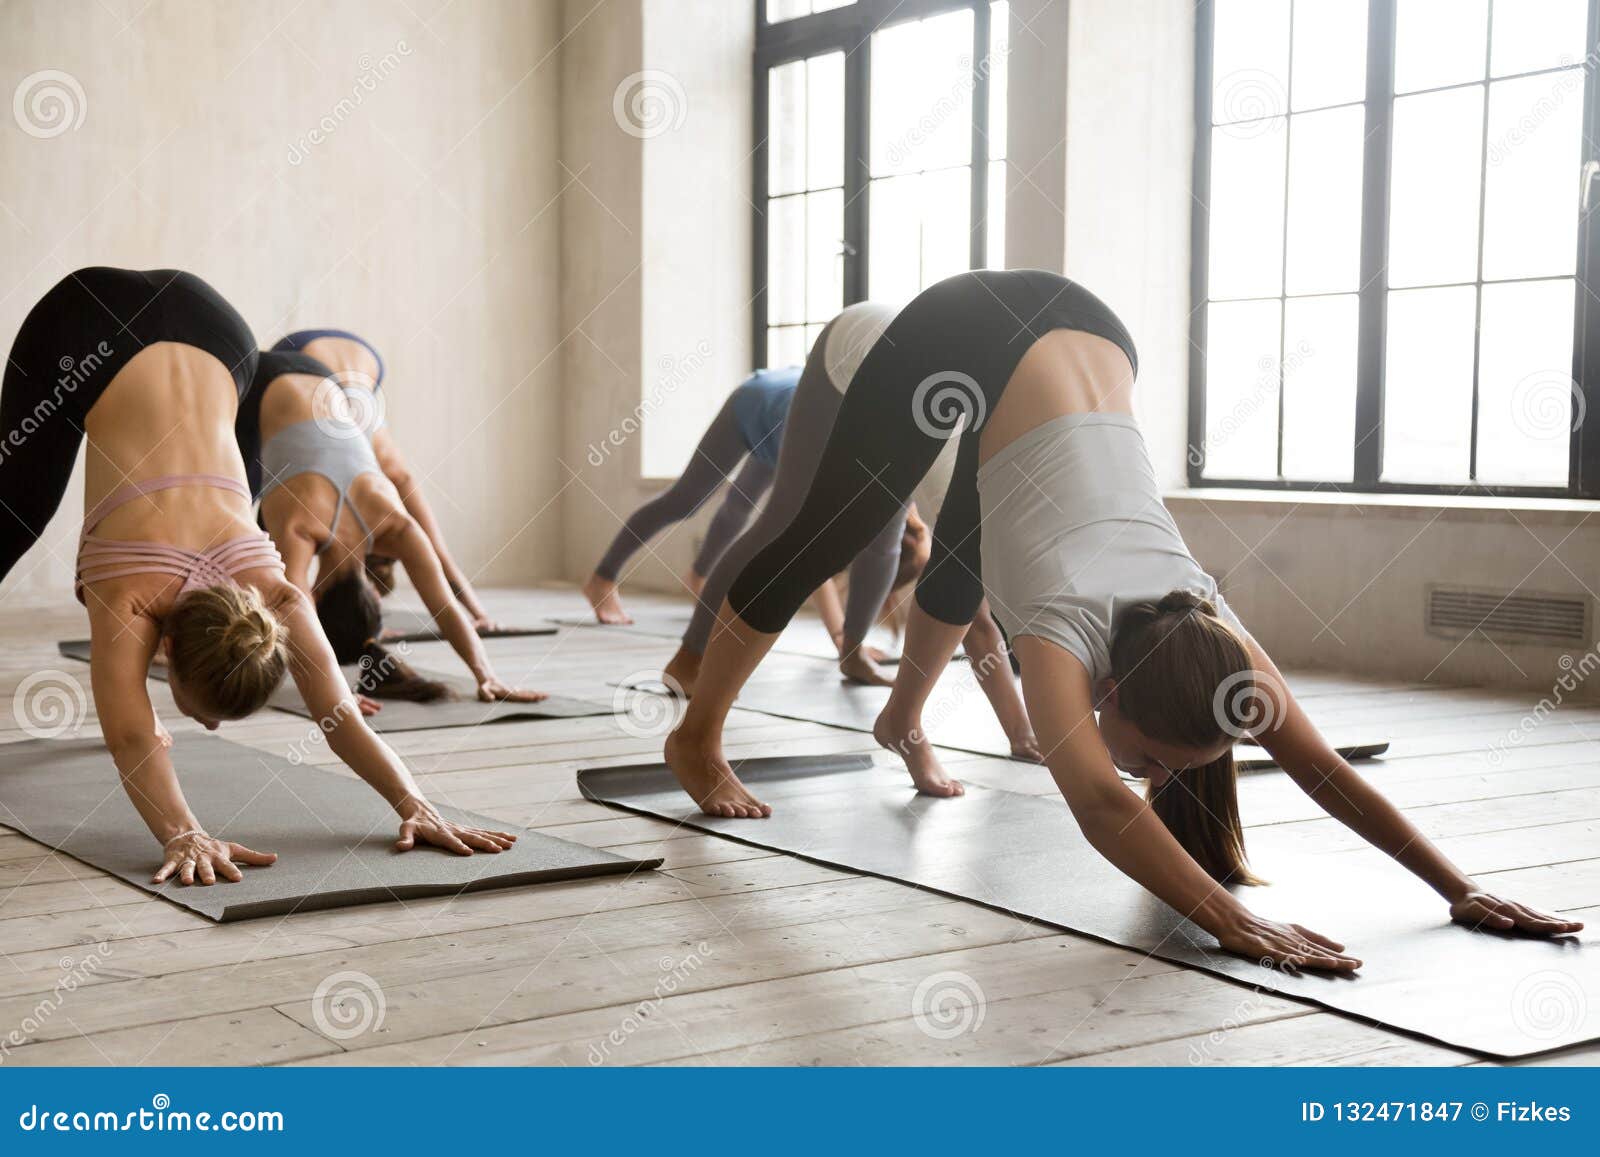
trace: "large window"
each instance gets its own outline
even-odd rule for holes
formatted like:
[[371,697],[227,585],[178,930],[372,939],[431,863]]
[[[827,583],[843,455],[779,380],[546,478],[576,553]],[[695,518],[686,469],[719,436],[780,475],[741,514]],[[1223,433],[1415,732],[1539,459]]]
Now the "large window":
[[1198,484],[1441,492],[1600,494],[1600,415],[1581,353],[1596,311],[1588,309],[1588,179],[1593,175],[1591,59],[1600,0],[1204,0],[1199,9],[1190,480]]
[[1008,3],[988,0],[758,0],[755,184],[756,360],[767,366],[799,364],[823,326],[845,305],[866,298],[903,303],[927,285],[964,269],[1003,265]]

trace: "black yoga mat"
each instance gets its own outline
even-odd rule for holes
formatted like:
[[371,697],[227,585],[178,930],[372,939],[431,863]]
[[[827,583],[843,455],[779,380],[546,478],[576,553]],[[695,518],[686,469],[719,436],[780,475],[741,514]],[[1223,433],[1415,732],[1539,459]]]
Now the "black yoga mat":
[[[417,674],[446,683],[456,695],[456,699],[431,703],[415,703],[391,699],[382,700],[382,709],[365,720],[376,733],[458,727],[515,720],[590,717],[611,714],[613,709],[606,704],[553,695],[537,703],[488,703],[477,700],[474,685],[467,679],[419,670]],[[268,702],[274,709],[309,719],[313,718],[292,682],[286,680]],[[60,654],[86,662],[89,658],[89,642],[83,639],[58,643]],[[352,689],[361,670],[356,664],[340,667]],[[151,664],[148,677],[166,682],[165,664]]]
[[[386,642],[414,642],[441,641],[444,637],[437,629],[431,616],[423,612],[404,609],[384,609],[382,617],[384,630],[382,638]],[[552,625],[536,626],[500,626],[493,629],[481,629],[477,632],[480,638],[503,638],[556,635],[559,629]]]
[[935,799],[914,794],[902,772],[873,764],[871,755],[750,759],[734,764],[738,774],[775,812],[769,820],[709,818],[694,807],[662,764],[579,770],[578,786],[588,798],[842,869],[884,877],[975,902],[1470,1050],[1503,1057],[1522,1056],[1600,1038],[1600,932],[1550,941],[1469,931],[1450,924],[1444,903],[1416,879],[1377,852],[1313,856],[1269,855],[1253,861],[1270,886],[1237,890],[1253,911],[1269,918],[1297,922],[1341,940],[1365,965],[1355,976],[1286,973],[1220,952],[1212,938],[1117,871],[1088,844],[1063,801],[968,785],[963,798]]
[[[780,661],[769,659],[740,692],[736,704],[743,709],[870,734],[877,717],[888,699],[889,688],[845,684],[832,666],[789,658]],[[969,666],[952,664],[927,704],[923,721],[928,735],[934,745],[973,753],[1010,757],[1010,744]],[[1334,748],[1347,759],[1369,758],[1386,752],[1389,742],[1368,736],[1335,737]],[[1235,749],[1238,766],[1245,770],[1276,766],[1272,758],[1256,745],[1240,743]],[[665,695],[661,682],[645,679],[623,684],[634,690]]]
[[458,809],[439,807],[446,818],[519,835],[511,851],[465,857],[430,847],[395,853],[399,819],[379,794],[355,778],[312,769],[211,735],[182,735],[175,744],[182,785],[191,807],[213,835],[280,856],[272,867],[243,869],[244,881],[203,887],[148,883],[161,863],[160,848],[128,801],[107,751],[98,739],[34,740],[0,746],[0,823],[142,889],[216,921],[275,916],[291,912],[613,874],[658,867],[661,860],[631,860]]

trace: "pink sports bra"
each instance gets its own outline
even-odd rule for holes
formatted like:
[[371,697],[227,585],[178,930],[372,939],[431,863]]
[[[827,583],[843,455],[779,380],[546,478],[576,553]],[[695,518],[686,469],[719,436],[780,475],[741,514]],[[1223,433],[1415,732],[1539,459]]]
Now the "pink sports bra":
[[184,579],[179,596],[197,588],[234,583],[237,573],[254,568],[284,569],[283,559],[265,531],[244,535],[199,552],[168,544],[137,540],[101,539],[91,533],[108,514],[129,502],[155,492],[188,485],[203,485],[237,493],[250,500],[248,488],[236,479],[220,475],[198,474],[161,476],[118,488],[87,513],[78,552],[75,594],[82,603],[84,584],[141,574],[164,574]]

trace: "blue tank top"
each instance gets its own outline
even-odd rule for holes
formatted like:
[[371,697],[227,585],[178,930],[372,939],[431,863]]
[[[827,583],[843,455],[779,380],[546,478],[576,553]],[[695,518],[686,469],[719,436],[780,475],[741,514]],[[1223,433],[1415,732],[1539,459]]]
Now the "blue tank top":
[[786,417],[801,374],[800,366],[781,369],[762,369],[753,374],[735,390],[732,399],[735,418],[751,454],[758,459],[773,466],[777,461]]

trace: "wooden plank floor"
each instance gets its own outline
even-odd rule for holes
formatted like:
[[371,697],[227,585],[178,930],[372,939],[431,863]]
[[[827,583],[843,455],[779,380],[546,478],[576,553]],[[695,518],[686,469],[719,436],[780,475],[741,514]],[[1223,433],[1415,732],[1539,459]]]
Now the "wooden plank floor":
[[[579,798],[573,774],[579,765],[652,760],[660,746],[604,717],[401,734],[390,738],[434,798],[599,848],[666,858],[658,873],[214,925],[0,827],[0,1037],[5,1064],[1274,1064],[1473,1064],[1476,1057],[1116,948],[888,881],[853,875],[605,808]],[[1380,776],[1391,797],[1483,883],[1548,906],[1600,918],[1600,708],[1566,708],[1511,747],[1503,743],[1532,703],[1486,690],[1387,685],[1309,672],[1295,678],[1315,718],[1329,726],[1342,722],[1395,739]],[[491,642],[501,676],[526,685],[611,701],[610,679],[660,668],[672,641],[577,627],[555,637]],[[1247,776],[1241,791],[1252,840],[1335,857],[1353,842],[1276,771]],[[0,613],[0,698],[9,703],[24,678],[46,669],[65,673],[87,689],[87,667],[57,657],[56,639],[86,634],[81,609],[66,605]],[[870,751],[869,736],[739,711],[730,722],[730,755]],[[1055,790],[1041,768],[953,753],[970,781],[1041,794]],[[223,730],[225,738],[277,753],[306,733],[305,720],[267,711]],[[582,609],[573,591],[493,592],[492,608],[507,621]],[[951,1024],[919,1022],[913,1006],[919,987],[948,995]],[[157,684],[153,698],[179,743],[193,729]],[[452,660],[443,644],[413,645],[411,661],[448,670]],[[1592,1046],[1541,1058],[1541,1063],[1600,1063]],[[0,743],[27,738],[7,714]],[[335,996],[313,1000],[330,977]]]

